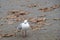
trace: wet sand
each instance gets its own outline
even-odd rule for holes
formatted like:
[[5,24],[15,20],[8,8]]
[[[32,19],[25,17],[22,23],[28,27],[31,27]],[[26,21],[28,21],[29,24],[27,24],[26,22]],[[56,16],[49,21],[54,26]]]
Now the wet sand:
[[[51,19],[56,18],[60,18],[60,8],[58,8],[54,10],[47,12],[42,12],[38,10],[39,8],[50,7],[53,5],[57,4],[60,4],[59,1],[60,3],[60,0],[27,0],[29,1],[25,0],[0,0],[0,7],[1,5],[0,10],[0,17],[6,17],[7,16],[7,12],[10,10],[23,10],[28,11],[32,14],[29,14],[25,16],[26,18],[39,16],[44,15],[46,15],[46,18]],[[52,25],[47,25],[49,26],[45,25],[46,26],[42,27],[42,29],[34,31],[30,31],[28,32],[28,36],[26,38],[22,38],[21,34],[17,33],[16,36],[17,37],[4,37],[0,39],[1,40],[60,40],[60,20],[54,21],[56,20],[48,20],[47,19],[48,23],[52,23]],[[6,20],[0,20],[0,24],[1,24],[1,23],[5,25],[1,26],[0,27],[0,29],[3,31],[1,32],[0,33],[13,33],[13,31],[17,28],[15,28],[19,23],[20,22],[13,23],[15,24],[10,25],[6,23],[3,22]],[[40,4],[36,7],[34,7],[30,8],[27,6],[31,4]],[[44,30],[45,29],[47,30]]]

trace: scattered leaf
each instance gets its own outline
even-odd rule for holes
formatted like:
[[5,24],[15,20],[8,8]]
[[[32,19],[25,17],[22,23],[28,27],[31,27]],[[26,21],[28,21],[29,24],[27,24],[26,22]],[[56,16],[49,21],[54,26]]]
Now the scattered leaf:
[[13,19],[17,17],[13,15],[9,15],[8,14],[7,19]]
[[8,36],[6,37],[16,36],[16,34],[12,33],[5,36]]
[[9,34],[6,33],[1,35],[3,36],[1,37],[7,37],[5,36]]
[[15,22],[11,21],[8,21],[8,24],[13,24]]
[[48,7],[40,9],[39,8],[40,11],[45,12],[52,11],[54,9],[52,8],[46,8]]
[[19,10],[10,10],[9,12],[8,10],[8,15],[13,14],[19,13]]
[[60,20],[60,18],[55,18],[52,20]]
[[47,7],[38,9],[41,10],[39,11],[46,12],[51,11],[60,7],[60,5],[54,5],[51,7]]
[[60,5],[53,5],[52,8],[55,9],[60,7]]
[[28,5],[29,8],[36,7],[37,7],[37,4],[32,4]]
[[37,18],[36,20],[36,18],[31,18],[30,21],[36,23]]
[[20,18],[16,18],[16,20],[17,22],[21,20]]
[[43,26],[32,26],[32,31],[39,30],[41,30],[39,29]]

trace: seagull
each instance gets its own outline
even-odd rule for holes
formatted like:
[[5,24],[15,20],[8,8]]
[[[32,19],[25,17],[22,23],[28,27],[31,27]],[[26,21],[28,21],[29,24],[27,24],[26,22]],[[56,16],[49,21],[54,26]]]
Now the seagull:
[[29,23],[28,20],[24,20],[24,22],[19,24],[17,28],[18,30],[22,30],[22,34],[25,38],[27,34],[26,35],[27,30],[29,30],[31,28]]

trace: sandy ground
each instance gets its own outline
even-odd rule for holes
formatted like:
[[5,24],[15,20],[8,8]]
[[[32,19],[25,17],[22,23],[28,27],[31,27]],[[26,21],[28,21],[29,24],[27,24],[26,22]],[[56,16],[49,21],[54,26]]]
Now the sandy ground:
[[[10,10],[25,10],[31,12],[31,14],[25,16],[29,18],[30,17],[35,17],[40,15],[44,15],[45,13],[46,17],[46,18],[52,19],[55,18],[60,18],[60,8],[58,8],[54,10],[47,12],[42,12],[38,10],[40,8],[49,7],[55,4],[59,4],[60,0],[0,0],[0,17],[5,17],[7,15],[7,11]],[[52,25],[48,25],[47,27],[46,25],[42,28],[44,29],[33,31],[29,31],[28,33],[28,37],[24,38],[21,37],[21,34],[17,33],[16,36],[17,37],[4,37],[0,39],[1,40],[60,40],[60,21],[58,19],[57,21],[51,20],[46,20],[50,23],[52,23]],[[15,31],[15,26],[16,26],[20,23],[14,23],[13,25],[9,25],[3,22],[3,20],[1,21],[0,19],[0,25],[2,23],[6,25],[0,26],[1,31],[2,29],[3,31],[4,32],[0,32],[1,33],[12,33],[13,31],[14,29]],[[38,4],[39,4],[39,6],[31,8],[30,8],[26,6],[33,3]],[[45,29],[47,30],[42,30]]]

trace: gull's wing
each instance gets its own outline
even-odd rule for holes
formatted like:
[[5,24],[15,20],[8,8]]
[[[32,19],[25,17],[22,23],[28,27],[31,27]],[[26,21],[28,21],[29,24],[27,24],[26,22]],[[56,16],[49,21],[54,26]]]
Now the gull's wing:
[[22,28],[21,24],[19,24],[17,28],[17,29],[21,30]]

